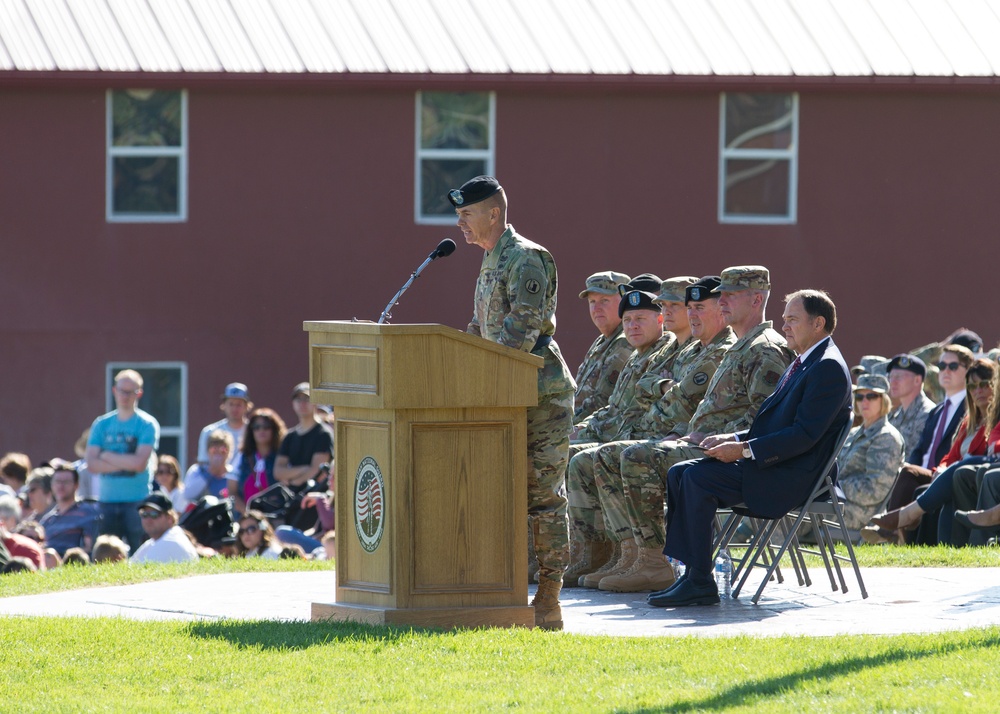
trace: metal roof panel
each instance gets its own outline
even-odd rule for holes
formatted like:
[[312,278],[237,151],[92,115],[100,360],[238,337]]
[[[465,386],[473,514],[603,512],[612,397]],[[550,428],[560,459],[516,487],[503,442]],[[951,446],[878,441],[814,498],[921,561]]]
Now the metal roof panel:
[[387,71],[388,67],[381,56],[370,35],[349,0],[314,0],[313,6],[327,33],[343,59],[348,71],[362,73],[379,73]]
[[659,0],[631,0],[637,11],[646,21],[654,39],[665,55],[674,73],[685,75],[710,75],[713,71],[709,59],[701,49],[692,32],[677,12],[673,4]]
[[226,0],[194,0],[190,7],[197,18],[225,71],[230,72],[262,72],[265,68],[242,24],[232,7]]
[[994,74],[991,65],[954,11],[950,3],[942,0],[911,0],[912,8],[924,26],[931,34],[937,46],[944,55],[956,75],[961,76],[984,76]]
[[272,8],[277,15],[306,70],[319,73],[345,71],[346,65],[331,39],[309,0],[280,0],[272,3]]
[[754,75],[785,76],[793,74],[791,65],[765,25],[748,2],[734,2],[730,0],[709,0],[722,22],[733,36],[753,68]]
[[278,73],[305,71],[305,66],[283,25],[268,0],[230,0],[232,6],[266,71]]
[[27,8],[21,0],[9,0],[0,3],[0,37],[9,52],[13,65],[19,70],[54,70],[57,66],[55,61],[47,49],[46,44]]
[[609,32],[602,19],[588,0],[552,0],[553,8],[575,40],[577,45],[587,59],[590,66],[590,71],[599,74],[624,74],[632,72],[631,67],[614,36]]
[[925,76],[945,76],[954,74],[954,69],[947,59],[907,0],[872,0],[871,5],[908,59],[916,75]]
[[62,0],[26,0],[26,4],[49,51],[59,69],[70,71],[76,70],[95,71],[98,66],[69,9]]
[[182,68],[180,63],[148,5],[144,2],[136,2],[132,0],[106,0],[141,68],[146,71],[178,71]]
[[510,0],[517,13],[521,17],[553,72],[573,74],[590,74],[593,70],[591,64],[553,7],[550,0]]
[[391,4],[386,0],[354,0],[353,6],[390,72],[410,73],[415,72],[428,72],[428,66]]
[[469,71],[469,67],[453,40],[452,36],[446,29],[435,10],[427,0],[390,0],[390,3],[432,72],[447,73],[463,73]]
[[470,71],[478,73],[505,73],[510,71],[510,67],[495,39],[476,12],[469,0],[430,0],[431,5],[442,25]]
[[887,28],[868,0],[842,0],[831,4],[864,54],[875,74],[886,76],[913,75],[914,68],[893,35]]
[[666,55],[654,38],[647,24],[647,19],[640,16],[629,0],[591,0],[596,12],[624,55],[632,71],[638,74],[671,74],[672,69]]
[[180,63],[185,71],[221,71],[223,66],[189,4],[183,0],[148,0],[151,9]]
[[977,46],[978,50],[982,52],[991,66],[993,75],[1000,74],[1000,15],[1000,0],[956,0],[951,3],[951,7]]
[[552,72],[547,58],[537,40],[530,31],[525,21],[512,4],[504,2],[476,2],[472,6],[493,39],[512,72],[531,74]]
[[697,3],[684,0],[669,0],[690,31],[695,41],[710,63],[713,73],[720,75],[749,75],[754,73],[753,65],[743,53],[738,43],[711,5],[707,2]]
[[753,9],[789,62],[792,73],[798,76],[829,76],[834,72],[816,43],[798,17],[785,0],[748,0]]
[[100,69],[104,71],[138,71],[140,67],[139,63],[109,7],[103,0],[66,0],[68,5],[85,40]]
[[828,0],[787,0],[790,7],[829,64],[835,76],[867,76],[873,73],[871,65],[838,13],[833,8]]

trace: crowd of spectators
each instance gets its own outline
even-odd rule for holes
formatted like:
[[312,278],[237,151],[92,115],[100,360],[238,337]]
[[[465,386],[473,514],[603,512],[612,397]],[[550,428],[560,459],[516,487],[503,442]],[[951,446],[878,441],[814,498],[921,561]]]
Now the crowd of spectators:
[[[291,404],[300,422],[290,431],[275,410],[252,405],[246,384],[232,383],[224,388],[220,406],[225,418],[207,425],[200,434],[197,460],[184,474],[176,457],[158,453],[159,426],[154,417],[139,408],[143,385],[142,375],[130,369],[116,374],[114,385],[115,410],[97,418],[77,447],[77,461],[54,458],[34,468],[26,453],[7,453],[0,461],[0,566],[3,572],[40,571],[72,565],[193,561],[205,557],[332,558],[334,541],[332,510],[334,485],[330,476],[334,453],[331,409],[311,404],[309,383],[294,386]],[[294,523],[285,522],[291,510],[296,516]],[[254,509],[255,502],[271,508]],[[284,508],[274,508],[276,498]]]

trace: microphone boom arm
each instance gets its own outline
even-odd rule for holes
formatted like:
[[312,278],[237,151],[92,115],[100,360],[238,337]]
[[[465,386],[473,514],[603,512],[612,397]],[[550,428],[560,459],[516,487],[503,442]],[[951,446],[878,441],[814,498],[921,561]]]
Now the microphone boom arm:
[[377,324],[384,324],[391,315],[391,309],[395,307],[401,297],[428,264],[438,257],[436,250],[412,273],[407,281],[393,297],[382,312]]

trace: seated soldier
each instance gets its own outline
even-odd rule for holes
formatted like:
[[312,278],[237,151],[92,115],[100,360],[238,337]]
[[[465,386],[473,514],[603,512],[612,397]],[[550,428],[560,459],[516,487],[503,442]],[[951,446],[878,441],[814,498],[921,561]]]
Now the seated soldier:
[[630,276],[612,271],[605,271],[587,277],[585,289],[579,294],[580,298],[587,300],[591,319],[600,333],[588,350],[576,374],[577,389],[574,401],[574,424],[580,421],[607,404],[622,368],[632,352],[632,348],[625,339],[617,311],[619,301],[618,286],[628,283]]

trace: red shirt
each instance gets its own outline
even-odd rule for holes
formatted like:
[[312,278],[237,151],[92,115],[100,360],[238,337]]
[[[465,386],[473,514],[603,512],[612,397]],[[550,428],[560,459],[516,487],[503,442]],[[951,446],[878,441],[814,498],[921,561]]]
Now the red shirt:
[[967,433],[967,420],[963,420],[954,439],[951,449],[940,462],[936,470],[939,471],[952,464],[961,460],[966,456],[993,454],[1000,446],[1000,423],[994,426],[987,439],[985,432],[985,424],[980,427],[973,436],[967,453],[963,454],[960,449]]
[[45,570],[44,551],[33,539],[18,534],[10,533],[3,540],[4,544],[10,553],[12,557],[24,557],[32,561],[39,570]]

